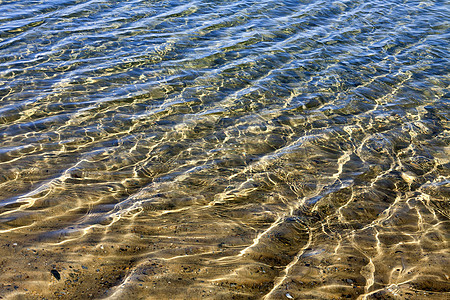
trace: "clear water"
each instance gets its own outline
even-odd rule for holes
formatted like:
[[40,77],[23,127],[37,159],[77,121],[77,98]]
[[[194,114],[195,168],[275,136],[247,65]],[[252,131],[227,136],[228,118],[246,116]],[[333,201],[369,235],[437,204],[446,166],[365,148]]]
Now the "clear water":
[[48,1],[0,0],[0,232],[0,296],[15,299],[335,299],[446,299],[450,293],[449,216],[450,183],[449,70],[450,5],[448,1],[320,1],[257,0],[199,1]]

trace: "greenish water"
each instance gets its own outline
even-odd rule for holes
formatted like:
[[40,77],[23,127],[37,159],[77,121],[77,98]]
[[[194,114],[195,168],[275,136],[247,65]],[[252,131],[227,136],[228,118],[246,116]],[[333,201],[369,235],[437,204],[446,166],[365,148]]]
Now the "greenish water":
[[0,298],[22,299],[446,299],[450,293],[449,216],[450,183],[449,68],[450,5],[448,1],[263,1],[259,0],[199,1],[0,1],[0,267]]

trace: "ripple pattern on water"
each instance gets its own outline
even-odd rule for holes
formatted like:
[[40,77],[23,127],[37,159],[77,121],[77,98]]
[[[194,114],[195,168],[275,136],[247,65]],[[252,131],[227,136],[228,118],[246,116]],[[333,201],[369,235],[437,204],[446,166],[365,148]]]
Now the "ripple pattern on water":
[[108,1],[90,0],[24,1],[0,0],[0,255],[0,296],[16,299],[100,299],[342,299],[443,299],[449,296],[450,138],[449,115],[449,4],[445,1],[364,1],[280,0]]

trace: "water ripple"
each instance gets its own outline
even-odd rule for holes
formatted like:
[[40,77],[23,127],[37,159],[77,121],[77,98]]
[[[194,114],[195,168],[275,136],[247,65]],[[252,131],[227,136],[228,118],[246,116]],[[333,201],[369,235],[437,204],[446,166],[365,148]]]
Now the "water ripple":
[[135,299],[230,299],[314,299],[445,298],[450,293],[448,268],[449,172],[449,82],[448,69],[449,7],[445,1],[323,1],[319,0],[243,1],[141,1],[60,0],[56,1],[0,1],[0,250],[3,271],[0,277],[0,298]]

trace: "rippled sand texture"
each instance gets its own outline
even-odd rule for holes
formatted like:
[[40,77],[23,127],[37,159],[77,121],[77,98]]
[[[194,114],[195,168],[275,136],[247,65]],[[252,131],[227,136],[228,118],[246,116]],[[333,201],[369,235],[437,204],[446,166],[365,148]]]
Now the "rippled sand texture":
[[0,1],[0,298],[17,299],[302,299],[446,299],[450,297],[449,219],[450,215],[449,40],[449,4],[444,1],[253,1],[241,0],[219,1],[42,1]]

